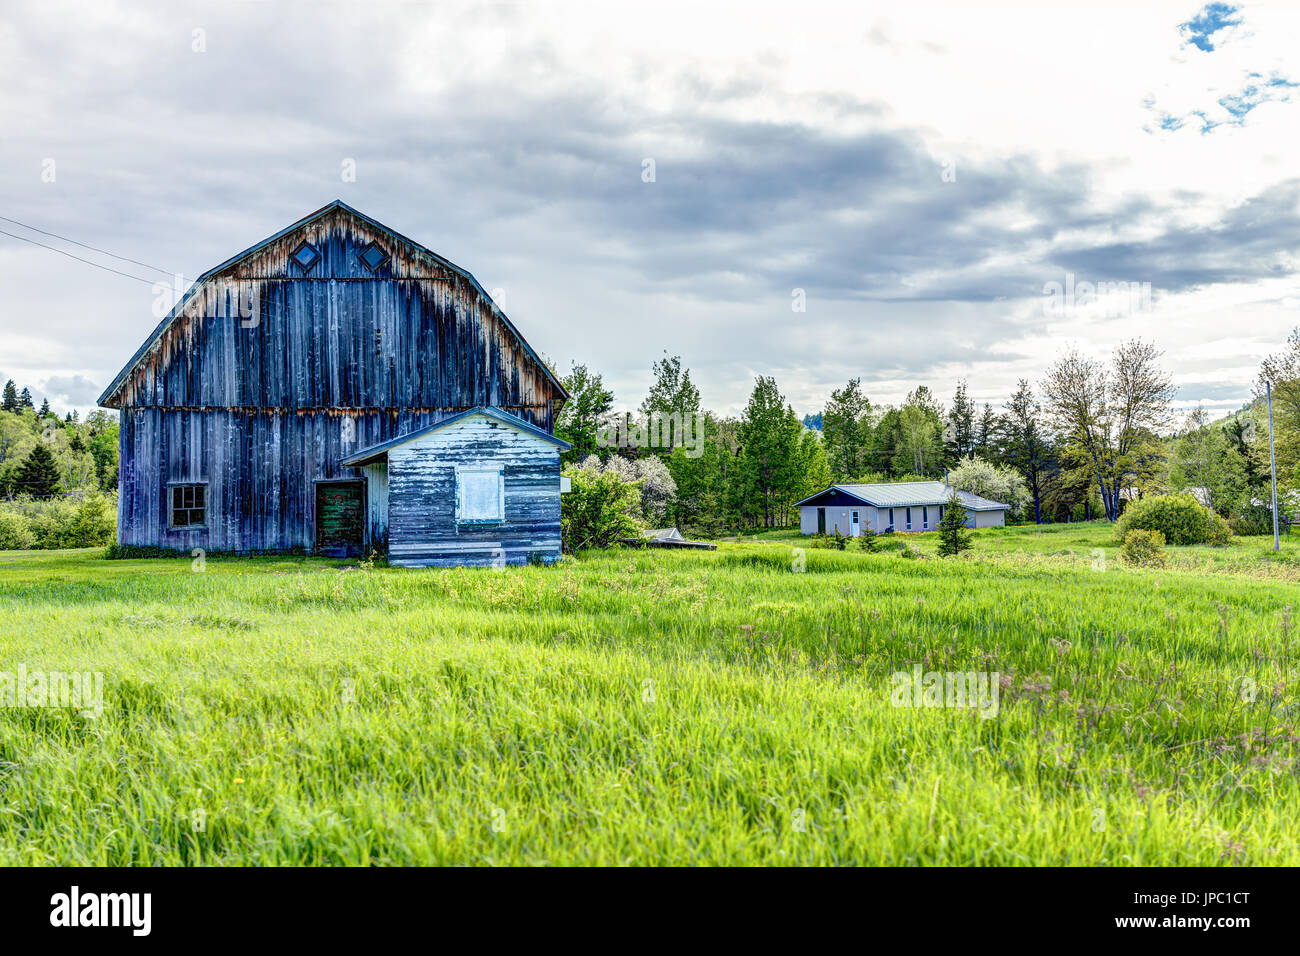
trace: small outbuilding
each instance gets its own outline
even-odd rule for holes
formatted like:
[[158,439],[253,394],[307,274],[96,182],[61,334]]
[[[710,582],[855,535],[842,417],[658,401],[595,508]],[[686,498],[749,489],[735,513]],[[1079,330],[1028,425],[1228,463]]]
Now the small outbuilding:
[[363,469],[366,493],[364,541],[379,551],[386,541],[389,564],[396,566],[502,565],[555,562],[561,554],[560,497],[561,491],[560,454],[571,447],[568,443],[510,413],[494,407],[478,407],[351,454],[340,461],[342,467]]
[[852,537],[860,536],[866,527],[875,532],[919,532],[937,529],[947,503],[955,493],[968,512],[966,526],[974,528],[1004,526],[1009,505],[955,489],[943,482],[935,481],[867,484],[835,484],[799,502],[801,534],[838,534]]

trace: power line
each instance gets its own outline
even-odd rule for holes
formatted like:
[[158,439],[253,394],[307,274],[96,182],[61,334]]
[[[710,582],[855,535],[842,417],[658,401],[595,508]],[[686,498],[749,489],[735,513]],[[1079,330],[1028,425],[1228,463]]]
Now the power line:
[[174,274],[171,270],[164,269],[127,257],[120,256],[107,251],[52,232],[47,231],[9,217],[0,216],[0,220],[10,222],[38,233],[65,241],[86,249],[93,251],[170,276]]
[[21,236],[0,230],[0,235],[8,236],[55,252],[100,269],[153,286],[158,284],[153,280],[126,273],[75,255],[71,253],[26,237]]

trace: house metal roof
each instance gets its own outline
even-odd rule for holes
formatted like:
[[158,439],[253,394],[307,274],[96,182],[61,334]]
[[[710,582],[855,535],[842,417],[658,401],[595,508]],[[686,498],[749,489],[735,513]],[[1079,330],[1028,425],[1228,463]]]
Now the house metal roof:
[[205,272],[196,279],[182,297],[157,326],[98,399],[98,405],[109,407],[108,403],[122,387],[131,373],[140,363],[162,336],[167,327],[181,315],[191,299],[197,295],[204,282],[228,269],[296,230],[336,210],[341,210],[444,266],[468,281],[491,307],[527,353],[542,369],[548,380],[557,388],[562,399],[570,397],[567,390],[473,275],[430,249],[401,234],[340,200],[335,200]]
[[914,482],[865,484],[834,484],[796,503],[801,505],[833,489],[845,492],[873,506],[889,508],[927,506],[945,504],[955,493],[968,510],[977,511],[1009,510],[1009,505],[953,488],[942,481],[918,481]]
[[359,466],[384,457],[389,450],[416,438],[449,426],[471,415],[483,415],[552,443],[565,452],[572,448],[571,444],[536,427],[519,417],[493,406],[479,406],[459,413],[435,423],[412,431],[389,440],[357,451],[339,461],[345,467]]

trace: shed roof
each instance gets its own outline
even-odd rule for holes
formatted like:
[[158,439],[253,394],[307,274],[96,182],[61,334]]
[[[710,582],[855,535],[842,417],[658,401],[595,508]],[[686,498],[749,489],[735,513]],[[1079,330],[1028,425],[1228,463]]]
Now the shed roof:
[[142,361],[170,324],[184,312],[184,308],[206,280],[221,273],[298,229],[336,210],[342,210],[422,254],[430,257],[467,280],[499,316],[506,327],[518,340],[526,352],[542,369],[548,380],[556,387],[561,398],[569,398],[568,392],[472,274],[429,249],[339,200],[334,201],[203,273],[195,280],[182,298],[162,320],[98,399],[98,405],[114,408],[110,403],[136,367]]
[[384,458],[389,450],[417,438],[445,428],[471,415],[483,415],[556,445],[564,452],[573,448],[569,443],[550,434],[519,417],[494,406],[478,406],[386,441],[357,451],[340,460],[341,464],[346,467],[360,466]]
[[956,489],[941,481],[916,481],[912,482],[865,484],[834,484],[800,501],[796,505],[801,505],[833,489],[845,492],[873,506],[891,508],[924,506],[945,504],[955,493],[968,510],[977,511],[1009,510],[1009,505]]

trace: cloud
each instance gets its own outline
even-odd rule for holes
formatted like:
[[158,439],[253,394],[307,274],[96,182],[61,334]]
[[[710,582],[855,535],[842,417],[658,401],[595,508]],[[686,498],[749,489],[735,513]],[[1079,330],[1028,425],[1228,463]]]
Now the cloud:
[[41,386],[45,396],[53,404],[63,406],[84,407],[93,405],[102,390],[101,386],[82,375],[72,375],[60,376],[56,375],[45,379]]
[[[1120,322],[1049,323],[1041,313],[1042,286],[1071,272],[1086,280],[1151,282],[1157,305],[1140,330],[1166,343],[1173,372],[1200,373],[1183,351],[1233,338],[1234,314],[1205,291],[1234,285],[1261,302],[1260,286],[1294,276],[1297,186],[1288,161],[1295,120],[1281,14],[1257,8],[1203,12],[1188,20],[1184,4],[1130,10],[1117,30],[1086,7],[1107,42],[1103,64],[1077,31],[1079,10],[1028,9],[997,24],[960,5],[877,14],[811,2],[800,19],[730,16],[699,5],[660,4],[631,30],[605,7],[552,3],[546,10],[379,4],[358,19],[292,4],[176,4],[143,13],[109,4],[87,14],[22,3],[0,28],[0,98],[7,120],[0,152],[0,214],[192,277],[335,198],[341,198],[507,291],[507,311],[533,346],[566,366],[573,357],[604,371],[622,401],[635,405],[662,350],[682,354],[713,408],[741,408],[756,374],[773,374],[801,410],[813,410],[848,376],[865,375],[875,401],[893,401],[925,381],[942,392],[961,375],[991,401],[1040,372],[1067,333],[1104,351],[1133,329]],[[165,275],[77,250],[146,280],[135,283],[0,236],[1,331],[12,376],[89,404],[155,325],[150,284]],[[1295,313],[1279,304],[1252,312],[1252,350],[1283,339]],[[1187,386],[1224,401],[1249,393],[1249,355],[1228,381]],[[43,159],[57,160],[57,181],[40,180]],[[808,312],[791,311],[793,289],[805,290]],[[343,161],[356,161],[356,182],[341,180]],[[642,181],[643,160],[654,159],[655,181]]]

